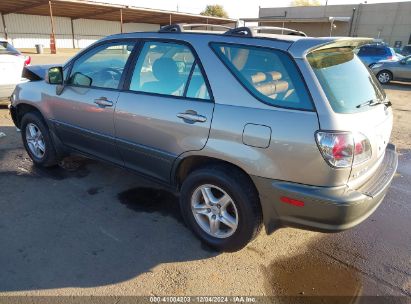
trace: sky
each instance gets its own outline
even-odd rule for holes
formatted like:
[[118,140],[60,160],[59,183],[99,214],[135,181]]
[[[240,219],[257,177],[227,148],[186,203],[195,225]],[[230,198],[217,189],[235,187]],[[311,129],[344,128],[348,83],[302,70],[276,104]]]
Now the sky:
[[[229,15],[229,17],[236,19],[243,17],[258,17],[259,6],[262,7],[284,7],[289,6],[292,1],[288,0],[207,0],[93,0],[93,1],[142,7],[167,10],[178,11],[182,12],[198,14],[209,4],[218,4],[222,5]],[[364,1],[356,0],[328,0],[328,5],[339,4],[353,4],[364,3]],[[398,2],[402,0],[367,0],[368,3],[394,2]],[[327,0],[321,0],[320,3],[325,4]]]

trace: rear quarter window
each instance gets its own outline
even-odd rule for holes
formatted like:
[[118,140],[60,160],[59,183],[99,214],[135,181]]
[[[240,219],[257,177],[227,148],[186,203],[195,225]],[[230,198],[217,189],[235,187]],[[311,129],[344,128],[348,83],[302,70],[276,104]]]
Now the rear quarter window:
[[220,59],[250,93],[259,100],[269,105],[286,108],[312,111],[314,108],[309,95],[302,78],[295,64],[292,60],[289,55],[282,51],[274,49],[233,44],[211,43],[211,47]]

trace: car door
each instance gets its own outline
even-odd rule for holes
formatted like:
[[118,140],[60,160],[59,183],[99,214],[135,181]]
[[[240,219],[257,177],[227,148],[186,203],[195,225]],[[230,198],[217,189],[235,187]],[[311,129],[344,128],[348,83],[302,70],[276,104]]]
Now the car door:
[[395,78],[405,79],[411,79],[411,56],[407,57],[406,57],[400,61],[396,68]]
[[96,46],[80,56],[73,62],[62,93],[52,98],[53,120],[58,134],[62,141],[70,147],[106,160],[123,165],[121,158],[115,143],[114,132],[114,111],[119,93],[118,88],[122,79],[124,69],[135,43],[131,42],[109,42]]
[[116,106],[115,119],[116,139],[121,154],[127,167],[166,182],[170,181],[170,173],[174,160],[185,151],[200,150],[205,146],[209,133],[214,105],[210,89],[201,64],[191,46],[184,43],[161,41],[144,41],[141,45],[140,53],[131,67],[125,90],[121,92]]

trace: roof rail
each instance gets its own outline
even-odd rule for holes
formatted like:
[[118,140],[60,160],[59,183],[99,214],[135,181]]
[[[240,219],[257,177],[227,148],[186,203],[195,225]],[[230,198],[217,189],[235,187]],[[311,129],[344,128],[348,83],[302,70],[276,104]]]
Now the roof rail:
[[184,31],[184,30],[181,24],[172,24],[170,25],[164,26],[160,28],[158,32],[161,33],[166,33],[175,32],[180,33]]
[[[234,36],[249,37],[254,37],[256,33],[258,33],[261,31],[276,31],[281,32],[282,35],[286,35],[307,36],[304,32],[288,28],[278,27],[264,26],[246,27],[242,27],[234,28],[222,25],[208,24],[173,24],[161,27],[158,33],[180,33],[190,31],[197,27],[204,27],[208,30],[209,28],[213,29],[216,28],[220,29],[225,30],[224,35]],[[286,34],[283,32],[287,32]]]
[[255,27],[241,27],[232,29],[226,32],[225,35],[237,36],[248,37],[253,37],[255,32],[256,33],[257,33],[262,30],[265,31],[281,31],[281,34],[284,34],[284,31],[289,32],[285,35],[293,35],[302,36],[306,37],[307,36],[304,32],[291,29],[287,28],[279,27],[261,26],[257,26]]
[[211,29],[215,28],[219,28],[225,31],[230,29],[231,31],[232,27],[225,26],[223,25],[207,24],[203,24],[199,23],[197,24],[173,24],[161,27],[159,31],[157,32],[162,33],[168,33],[173,32],[178,33],[185,32],[186,28],[190,28],[186,30],[193,30],[194,27],[205,27],[206,29],[211,28]]

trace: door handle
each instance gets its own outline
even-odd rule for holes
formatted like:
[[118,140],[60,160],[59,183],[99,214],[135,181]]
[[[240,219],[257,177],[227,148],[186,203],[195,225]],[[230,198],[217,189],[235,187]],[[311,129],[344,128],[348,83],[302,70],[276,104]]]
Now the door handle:
[[204,116],[197,114],[197,112],[189,110],[190,111],[188,111],[184,113],[179,113],[178,112],[177,117],[187,121],[194,122],[206,122],[207,118]]
[[94,103],[101,107],[109,107],[113,106],[113,102],[104,97],[100,97],[100,98],[94,100]]

